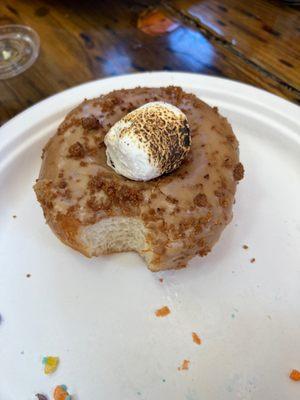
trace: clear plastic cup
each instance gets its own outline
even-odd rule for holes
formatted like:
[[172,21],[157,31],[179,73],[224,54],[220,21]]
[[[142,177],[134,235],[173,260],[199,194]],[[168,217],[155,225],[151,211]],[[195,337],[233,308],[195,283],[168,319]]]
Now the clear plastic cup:
[[0,27],[0,79],[7,79],[20,74],[30,67],[34,63],[38,56],[39,52],[40,42],[38,34],[34,30],[27,26],[19,25],[5,25]]

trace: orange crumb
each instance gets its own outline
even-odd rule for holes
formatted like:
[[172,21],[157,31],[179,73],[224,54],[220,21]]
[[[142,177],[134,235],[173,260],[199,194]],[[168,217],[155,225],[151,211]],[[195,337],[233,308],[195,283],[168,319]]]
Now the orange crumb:
[[254,263],[256,261],[255,258],[253,258],[249,261],[252,263]]
[[159,281],[162,283],[163,282],[163,278],[159,278]]
[[248,249],[250,247],[247,245],[243,245],[243,249]]
[[171,312],[168,306],[165,306],[155,311],[155,315],[158,317],[163,317],[167,316]]
[[179,367],[178,368],[179,372],[181,370],[187,370],[189,369],[190,361],[188,360],[183,360],[182,365]]
[[290,373],[289,375],[290,379],[296,381],[300,381],[300,371],[299,371],[295,369],[293,369]]
[[197,343],[195,344],[200,345],[202,342],[200,338],[197,334],[198,333],[192,332],[192,336],[194,343]]

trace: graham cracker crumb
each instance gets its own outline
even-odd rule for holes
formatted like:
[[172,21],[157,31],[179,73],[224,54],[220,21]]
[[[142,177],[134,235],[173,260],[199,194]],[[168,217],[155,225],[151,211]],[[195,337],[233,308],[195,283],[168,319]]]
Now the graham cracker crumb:
[[189,369],[190,361],[188,360],[183,360],[182,365],[179,367],[178,368],[179,371],[183,370],[187,370]]
[[233,173],[234,179],[237,181],[241,180],[242,178],[243,180],[244,174],[244,169],[243,165],[239,162],[235,167]]
[[158,317],[163,317],[167,316],[171,312],[168,306],[165,306],[155,311],[155,315]]
[[76,142],[70,146],[68,151],[69,153],[68,155],[70,158],[79,159],[83,157],[84,157],[85,151],[83,145],[79,142],[78,141]]
[[200,345],[201,345],[202,342],[200,338],[197,333],[193,332],[192,333],[192,338],[195,344]]
[[100,126],[99,120],[93,115],[90,116],[85,118],[80,119],[82,120],[81,121],[83,128],[89,130],[98,129]]
[[199,207],[206,207],[208,204],[207,198],[205,194],[204,193],[200,193],[196,195],[193,200],[195,205],[197,205]]

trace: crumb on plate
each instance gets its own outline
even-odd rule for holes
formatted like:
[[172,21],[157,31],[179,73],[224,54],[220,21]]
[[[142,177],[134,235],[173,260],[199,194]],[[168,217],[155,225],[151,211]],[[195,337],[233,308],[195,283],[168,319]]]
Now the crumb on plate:
[[57,368],[59,363],[59,359],[58,357],[48,356],[43,358],[42,362],[44,365],[44,373],[47,374],[51,374],[55,372]]
[[46,395],[37,393],[35,396],[39,399],[37,400],[48,400],[48,397]]
[[163,282],[163,278],[159,278],[159,281],[162,283]]
[[243,245],[243,249],[249,249],[249,246],[247,245]]
[[253,258],[249,261],[252,263],[254,263],[256,260],[257,259]]
[[58,385],[54,390],[53,396],[53,400],[71,400],[71,397],[68,392],[67,389],[66,385]]
[[289,375],[290,379],[296,381],[300,381],[300,371],[299,371],[295,369],[293,369],[290,373]]
[[192,333],[192,338],[195,344],[196,343],[198,345],[200,345],[202,343],[201,339],[198,335],[197,333],[193,332]]
[[167,316],[171,312],[168,306],[165,306],[161,308],[156,310],[155,313],[156,316],[159,317],[163,317]]
[[190,361],[188,360],[183,360],[182,365],[179,367],[178,368],[179,372],[181,370],[187,370],[189,369]]

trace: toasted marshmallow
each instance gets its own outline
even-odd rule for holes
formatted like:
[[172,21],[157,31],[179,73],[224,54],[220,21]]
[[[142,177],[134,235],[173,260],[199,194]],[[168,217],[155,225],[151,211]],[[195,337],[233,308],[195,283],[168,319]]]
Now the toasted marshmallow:
[[147,181],[171,172],[180,166],[186,155],[190,149],[191,141],[189,126],[186,116],[180,109],[166,102],[150,102],[129,113],[111,127],[105,137],[106,152],[108,165],[112,168],[119,174],[133,180],[140,181]]

